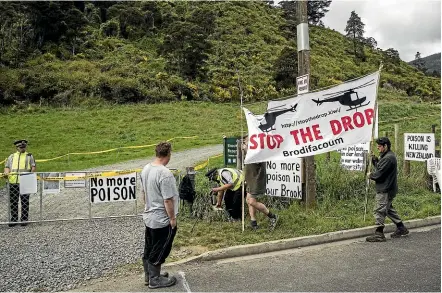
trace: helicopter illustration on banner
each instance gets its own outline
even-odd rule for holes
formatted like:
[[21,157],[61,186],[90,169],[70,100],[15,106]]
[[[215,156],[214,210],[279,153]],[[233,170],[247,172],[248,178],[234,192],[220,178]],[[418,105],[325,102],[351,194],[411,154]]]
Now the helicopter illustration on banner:
[[366,97],[359,97],[358,93],[354,90],[369,86],[374,84],[374,79],[363,84],[353,88],[338,92],[322,95],[325,96],[331,96],[323,100],[319,100],[312,99],[318,106],[325,102],[338,102],[342,105],[350,107],[346,111],[355,110],[361,107],[368,105],[370,102],[363,104],[366,100]]
[[266,111],[264,115],[260,120],[260,125],[258,126],[261,131],[265,132],[269,132],[273,130],[274,130],[274,126],[276,121],[276,118],[281,115],[288,112],[296,112],[296,108],[298,104],[296,104],[287,109],[279,109],[281,108],[286,106],[287,105],[283,105],[271,108]]

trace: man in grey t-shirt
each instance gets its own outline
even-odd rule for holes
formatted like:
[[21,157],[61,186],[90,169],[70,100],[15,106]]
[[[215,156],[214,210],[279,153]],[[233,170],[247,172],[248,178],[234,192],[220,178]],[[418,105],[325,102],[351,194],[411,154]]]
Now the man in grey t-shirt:
[[160,274],[161,270],[161,266],[170,253],[172,245],[177,229],[176,217],[178,213],[179,195],[176,185],[176,181],[171,171],[165,167],[170,162],[171,152],[171,145],[167,142],[161,142],[156,147],[156,156],[155,160],[144,167],[141,173],[141,179],[145,202],[145,210],[143,214],[143,219],[146,227],[145,234],[145,245],[143,259],[143,263],[145,274],[145,283],[151,289],[167,287],[176,284],[176,277],[169,278],[167,273]]

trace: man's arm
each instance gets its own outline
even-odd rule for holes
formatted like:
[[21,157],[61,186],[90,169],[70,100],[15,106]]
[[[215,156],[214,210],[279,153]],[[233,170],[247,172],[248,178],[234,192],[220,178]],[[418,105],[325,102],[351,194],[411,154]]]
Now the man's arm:
[[11,164],[10,160],[11,156],[10,156],[5,160],[5,164],[4,171],[3,173],[6,175],[10,173],[10,168]]
[[160,183],[161,188],[160,186],[161,193],[164,199],[164,203],[166,212],[170,221],[170,224],[173,229],[176,227],[175,204],[174,198],[178,196],[178,192],[176,188],[176,183],[175,178],[174,178],[172,173],[169,173]]
[[165,209],[170,221],[170,225],[174,228],[176,227],[176,219],[174,211],[174,200],[173,198],[169,198],[164,200]]
[[35,159],[32,154],[29,154],[31,158],[30,162],[31,166],[31,172],[35,172],[36,170],[36,164]]
[[146,195],[143,189],[141,191],[142,196],[141,197],[143,202],[143,206],[147,205],[146,204]]
[[232,184],[225,184],[225,185],[218,187],[212,188],[213,193],[214,192],[225,191],[225,190],[233,188],[235,186]]
[[218,191],[217,197],[217,201],[216,205],[217,207],[221,207],[222,203],[222,200],[224,193],[223,191]]
[[389,159],[382,159],[384,160],[380,160],[377,164],[375,172],[373,172],[369,174],[369,178],[377,182],[382,182],[385,178],[385,174],[389,171],[391,163],[390,163]]

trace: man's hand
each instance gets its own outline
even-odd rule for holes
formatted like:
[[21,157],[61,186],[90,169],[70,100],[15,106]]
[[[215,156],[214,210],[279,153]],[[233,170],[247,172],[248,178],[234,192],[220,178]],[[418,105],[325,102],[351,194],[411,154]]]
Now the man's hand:
[[373,165],[377,165],[378,161],[379,161],[378,157],[377,157],[373,154],[371,154],[371,160]]
[[177,218],[172,218],[174,219],[170,219],[170,224],[173,230],[174,229],[175,229],[177,224],[176,219]]
[[215,188],[217,187],[211,189],[212,192],[216,192],[216,194],[219,190],[219,188]]

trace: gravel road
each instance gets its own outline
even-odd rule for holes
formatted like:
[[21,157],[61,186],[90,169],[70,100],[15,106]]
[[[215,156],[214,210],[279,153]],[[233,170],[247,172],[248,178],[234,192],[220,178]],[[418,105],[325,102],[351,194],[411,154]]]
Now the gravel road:
[[[0,225],[0,291],[60,291],[69,290],[89,279],[100,277],[114,271],[118,266],[138,262],[142,254],[144,235],[143,223],[138,216],[123,218],[69,221],[38,223],[31,224],[26,227],[17,226],[11,228],[6,225]],[[72,190],[66,190],[60,194],[48,195],[45,199],[44,207],[46,211],[43,218],[52,219],[62,217],[85,216],[82,204],[86,204],[86,199],[77,193],[68,194]],[[176,168],[182,170],[186,167],[193,166],[209,157],[222,153],[222,145],[217,145],[173,153],[169,168]],[[141,168],[154,158],[139,159],[101,167],[92,170],[123,170]],[[94,207],[94,215],[104,216],[125,214],[129,211],[134,211],[134,205],[127,206],[121,205],[111,208],[105,204],[100,207]],[[0,196],[0,206],[5,207],[6,203],[5,196]],[[38,204],[31,201],[31,220],[33,208]],[[138,212],[143,208],[138,204]]]

